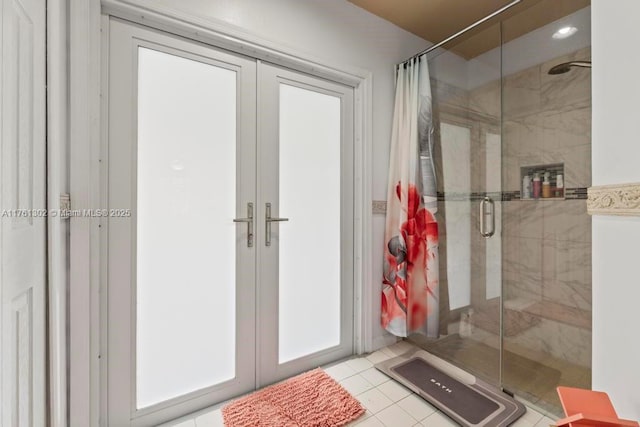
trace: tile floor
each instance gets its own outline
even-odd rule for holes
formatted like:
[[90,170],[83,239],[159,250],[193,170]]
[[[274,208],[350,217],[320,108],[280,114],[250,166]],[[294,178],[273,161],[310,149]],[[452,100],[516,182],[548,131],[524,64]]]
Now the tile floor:
[[[435,427],[457,426],[457,424],[408,389],[391,379],[374,368],[374,364],[403,353],[412,345],[406,342],[399,342],[395,344],[365,356],[352,359],[328,366],[324,370],[336,380],[361,402],[366,409],[366,413],[348,426],[369,427],[418,427],[422,426]],[[163,427],[223,427],[220,405],[164,425]],[[513,427],[546,427],[553,424],[554,420],[533,409],[529,408],[526,414],[515,423]]]

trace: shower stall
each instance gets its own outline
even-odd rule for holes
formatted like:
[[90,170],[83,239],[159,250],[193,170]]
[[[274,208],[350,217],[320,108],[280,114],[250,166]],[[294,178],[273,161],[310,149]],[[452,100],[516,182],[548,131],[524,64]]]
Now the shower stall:
[[542,0],[524,2],[517,11],[509,11],[428,53],[433,99],[435,149],[433,154],[437,178],[438,202],[437,217],[440,229],[440,338],[430,340],[418,334],[408,337],[412,342],[555,416],[562,413],[555,389],[558,385],[591,388],[591,221],[586,210],[586,189],[591,183],[590,1],[586,0]]

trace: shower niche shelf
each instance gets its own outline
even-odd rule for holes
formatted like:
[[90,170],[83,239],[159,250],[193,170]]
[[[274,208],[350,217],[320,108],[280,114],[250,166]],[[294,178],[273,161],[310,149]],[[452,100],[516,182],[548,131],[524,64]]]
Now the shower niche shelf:
[[[564,170],[564,163],[553,163],[551,164],[545,164],[525,166],[520,166],[520,182],[521,186],[520,199],[527,201],[542,201],[565,200],[565,190],[564,179],[565,175]],[[534,188],[534,177],[539,177],[540,183],[539,197],[534,197],[535,193]],[[529,191],[527,195],[527,176],[529,183],[528,187]],[[546,188],[545,181],[549,182],[547,191]]]

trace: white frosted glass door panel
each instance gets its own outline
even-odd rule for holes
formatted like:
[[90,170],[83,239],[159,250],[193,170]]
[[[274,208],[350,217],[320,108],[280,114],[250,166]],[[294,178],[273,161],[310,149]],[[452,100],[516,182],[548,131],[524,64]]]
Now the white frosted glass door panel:
[[279,84],[279,213],[290,220],[273,227],[278,229],[279,255],[279,344],[279,363],[284,363],[340,344],[341,294],[341,126],[341,100],[337,97],[285,84]]
[[136,340],[136,402],[139,409],[232,379],[235,375],[236,290],[236,227],[233,222],[236,208],[236,71],[146,48],[139,48],[138,63],[137,203]]

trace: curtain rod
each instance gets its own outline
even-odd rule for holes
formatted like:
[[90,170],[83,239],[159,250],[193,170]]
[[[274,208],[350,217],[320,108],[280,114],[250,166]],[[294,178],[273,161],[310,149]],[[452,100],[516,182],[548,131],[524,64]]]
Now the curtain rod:
[[470,25],[429,48],[414,55],[401,63],[397,64],[398,67],[416,58],[429,53],[434,50],[465,33],[507,10],[521,2],[523,0],[515,0],[510,3],[479,20]]

